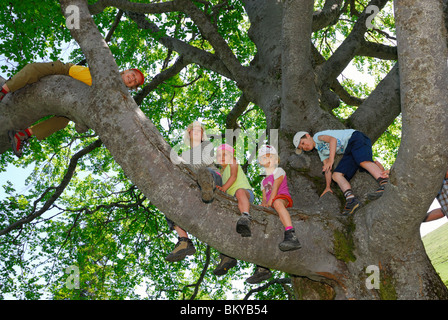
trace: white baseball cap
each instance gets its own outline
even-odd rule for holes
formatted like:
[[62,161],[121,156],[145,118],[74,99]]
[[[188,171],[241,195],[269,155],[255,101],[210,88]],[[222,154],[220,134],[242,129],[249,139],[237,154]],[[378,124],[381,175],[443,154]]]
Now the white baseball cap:
[[276,150],[273,146],[268,145],[264,145],[260,147],[258,155],[258,158],[267,154],[272,154],[277,155],[277,151]]
[[296,133],[293,139],[293,143],[296,149],[295,150],[296,154],[301,154],[303,150],[299,149],[298,148],[298,147],[300,143],[301,138],[307,134],[309,134],[310,133],[303,131],[301,131]]

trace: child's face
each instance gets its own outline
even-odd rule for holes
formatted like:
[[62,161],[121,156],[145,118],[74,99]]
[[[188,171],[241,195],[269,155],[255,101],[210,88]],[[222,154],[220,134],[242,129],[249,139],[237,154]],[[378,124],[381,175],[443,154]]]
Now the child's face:
[[267,154],[260,157],[259,158],[259,162],[263,167],[267,168],[276,166],[278,164],[278,160],[277,156],[269,154]]
[[196,126],[189,130],[190,138],[193,141],[197,142],[201,142],[202,140],[202,128],[198,126]]
[[229,152],[221,149],[217,151],[216,156],[217,163],[223,165],[231,164],[233,160],[233,155]]
[[125,70],[122,74],[122,79],[125,84],[128,88],[132,88],[136,87],[142,82],[141,75],[140,75],[134,70]]
[[310,135],[308,134],[306,134],[300,141],[300,142],[297,148],[302,150],[305,151],[309,151],[313,150],[314,146],[314,141]]

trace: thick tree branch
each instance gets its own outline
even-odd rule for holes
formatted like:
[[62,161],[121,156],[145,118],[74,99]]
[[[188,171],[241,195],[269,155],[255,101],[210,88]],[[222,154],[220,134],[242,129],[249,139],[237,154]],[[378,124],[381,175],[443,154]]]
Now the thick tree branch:
[[349,125],[354,128],[365,133],[374,142],[380,137],[401,112],[400,89],[400,81],[398,64],[396,64],[384,79],[379,83],[375,89],[369,96],[357,109],[350,117],[348,120]]
[[243,113],[246,109],[250,102],[245,98],[244,93],[237,102],[236,104],[227,116],[226,121],[226,129],[237,129],[238,126],[237,121],[238,119]]
[[[391,169],[391,183],[380,201],[372,203],[372,213],[368,220],[371,227],[371,235],[375,234],[381,230],[382,236],[372,236],[371,243],[383,247],[389,245],[393,246],[402,245],[408,248],[410,239],[414,239],[422,220],[439,189],[448,166],[448,151],[446,147],[448,104],[448,76],[446,34],[440,0],[429,0],[422,2],[411,2],[404,0],[395,0],[395,13],[397,28],[400,86],[403,124],[402,139],[396,162]],[[391,235],[400,233],[399,239],[395,238],[393,242],[384,240],[385,235]],[[388,207],[388,210],[377,209],[380,206]],[[398,214],[401,219],[393,219]],[[408,208],[404,213],[402,208]]]
[[323,9],[313,12],[313,20],[312,31],[316,31],[337,23],[342,12],[347,8],[348,2],[342,7],[343,0],[327,0],[324,5]]
[[389,46],[382,44],[367,41],[363,40],[360,48],[356,51],[356,55],[363,56],[367,56],[385,60],[397,60],[397,47]]
[[[79,44],[89,64],[89,68],[92,76],[92,87],[95,90],[89,91],[93,94],[98,91],[96,88],[103,87],[113,87],[121,90],[124,95],[130,95],[122,80],[117,66],[110,50],[94,22],[88,10],[86,0],[60,0],[61,8],[63,14],[69,14],[70,10],[66,11],[68,6],[73,5],[79,8],[79,28],[71,28],[70,31],[73,37]],[[92,96],[92,100],[96,99]],[[92,57],[97,57],[96,59]]]

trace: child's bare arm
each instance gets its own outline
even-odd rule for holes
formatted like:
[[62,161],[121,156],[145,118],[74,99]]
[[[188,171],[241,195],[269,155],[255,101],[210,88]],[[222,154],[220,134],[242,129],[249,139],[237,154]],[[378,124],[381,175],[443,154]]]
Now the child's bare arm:
[[224,192],[226,192],[233,184],[236,181],[238,173],[238,164],[229,164],[230,168],[230,176],[226,183],[220,188],[219,189]]
[[332,170],[332,168],[334,161],[336,153],[336,149],[337,141],[334,137],[326,135],[322,135],[317,138],[321,141],[323,141],[329,143],[329,147],[330,151],[329,158],[324,161],[323,170],[323,171],[327,172]]
[[326,187],[324,191],[323,192],[320,197],[322,197],[325,193],[329,192],[333,193],[333,191],[331,189],[332,176],[332,172],[330,171],[325,171],[324,174],[325,172]]
[[266,192],[263,188],[262,193],[262,201],[261,206],[266,207],[267,207],[266,198]]

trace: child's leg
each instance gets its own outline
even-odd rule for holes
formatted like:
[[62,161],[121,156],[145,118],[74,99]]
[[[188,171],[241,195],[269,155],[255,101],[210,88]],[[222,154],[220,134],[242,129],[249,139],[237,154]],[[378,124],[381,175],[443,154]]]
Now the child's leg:
[[183,238],[188,238],[188,233],[187,235],[186,231],[181,228],[177,226],[174,226],[174,230],[177,232],[178,236],[178,237]]
[[238,203],[238,207],[241,213],[249,213],[250,205],[250,195],[248,191],[244,189],[238,189],[235,194],[236,199],[237,197]]
[[[56,61],[48,63],[32,63],[27,65],[9,80],[5,84],[8,91],[13,92],[29,84],[35,83],[40,79],[45,76],[59,74],[64,75],[68,75],[69,69],[74,64],[65,64],[59,61]],[[5,88],[5,86],[2,87]]]
[[60,130],[66,127],[70,120],[64,117],[55,116],[41,122],[25,130],[11,130],[8,132],[13,151],[16,156],[21,157],[23,152],[22,149],[26,141],[34,135],[40,141],[49,136],[55,132]]
[[356,198],[352,190],[351,189],[351,185],[341,172],[334,172],[332,176],[334,181],[336,182],[342,191],[346,200],[346,204],[342,213],[342,214],[346,215],[348,214],[352,214],[360,207],[360,203]]
[[238,189],[235,194],[238,202],[238,207],[242,215],[238,221],[237,220],[236,231],[243,237],[251,237],[250,222],[250,217],[249,213],[250,203],[250,195],[248,191],[244,189]]
[[279,216],[280,220],[285,228],[285,230],[292,228],[292,223],[289,212],[286,208],[286,203],[287,201],[283,199],[276,199],[272,205],[274,209],[275,209]]
[[341,172],[334,172],[332,176],[333,180],[337,183],[343,193],[344,193],[348,190],[351,189],[351,185]]
[[379,188],[375,191],[371,193],[368,194],[367,197],[370,200],[375,200],[381,197],[384,192],[386,186],[388,182],[389,181],[387,177],[383,177],[383,172],[379,166],[375,163],[370,161],[364,161],[360,163],[360,166],[366,170],[376,179],[379,184]]
[[40,141],[46,138],[52,134],[58,131],[63,129],[67,126],[70,121],[67,117],[54,116],[35,125],[31,127],[32,132],[36,137]]
[[196,250],[192,242],[188,237],[186,231],[179,227],[172,221],[167,218],[166,219],[171,231],[174,230],[178,233],[178,241],[175,246],[174,250],[168,254],[165,258],[166,261],[173,262],[179,261],[184,259],[188,255],[193,255],[196,251]]
[[300,249],[301,245],[295,234],[295,230],[292,226],[292,222],[289,213],[286,208],[286,200],[282,199],[278,199],[274,201],[273,206],[279,216],[282,223],[285,228],[284,235],[284,239],[279,245],[279,249],[282,251],[290,251]]
[[376,163],[369,161],[364,161],[360,163],[360,166],[369,172],[376,180],[381,177],[383,171],[380,168]]

